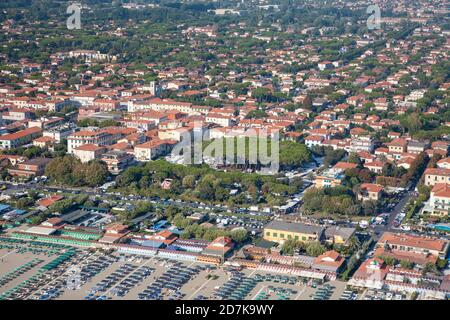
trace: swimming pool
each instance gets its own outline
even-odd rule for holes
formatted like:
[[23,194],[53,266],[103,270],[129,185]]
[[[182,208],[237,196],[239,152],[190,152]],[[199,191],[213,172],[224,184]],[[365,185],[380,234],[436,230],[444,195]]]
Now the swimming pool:
[[450,232],[450,226],[448,225],[436,225],[433,227],[437,230],[441,231]]

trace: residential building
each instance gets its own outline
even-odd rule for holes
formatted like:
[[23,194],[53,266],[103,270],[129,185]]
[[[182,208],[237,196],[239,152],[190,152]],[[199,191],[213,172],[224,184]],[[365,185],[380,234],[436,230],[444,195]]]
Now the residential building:
[[358,200],[362,201],[366,201],[370,200],[377,201],[381,199],[382,195],[383,187],[380,185],[369,183],[364,183],[360,185],[360,190],[357,196]]
[[92,144],[100,146],[104,146],[112,144],[114,140],[112,135],[104,130],[82,130],[84,131],[79,131],[71,134],[67,139],[68,147],[68,153],[70,154],[74,153],[74,149],[80,146],[87,144]]
[[33,140],[33,145],[42,148],[50,148],[54,145],[55,141],[53,138],[47,136],[43,136]]
[[354,152],[358,152],[362,151],[371,152],[374,150],[375,144],[373,138],[369,136],[360,136],[357,138],[352,138],[350,142],[350,151]]
[[311,135],[305,138],[305,145],[309,148],[311,148],[315,146],[320,146],[325,139],[323,136],[313,135]]
[[383,162],[375,160],[375,161],[370,162],[366,163],[364,163],[364,167],[377,174],[381,174],[383,170],[384,164]]
[[343,180],[345,176],[342,170],[336,170],[331,169],[324,171],[321,175],[317,175],[315,179],[314,184],[316,188],[324,188],[335,187],[341,185]]
[[141,110],[150,110],[161,111],[176,110],[181,112],[190,114],[195,113],[192,108],[192,103],[180,102],[170,99],[165,99],[155,98],[143,102],[133,103],[129,104],[128,109],[129,112],[133,112]]
[[222,127],[229,127],[233,125],[235,121],[229,116],[224,115],[216,113],[208,113],[205,120],[208,123],[213,123],[217,124]]
[[425,151],[429,146],[430,146],[428,142],[422,142],[418,141],[410,140],[407,145],[407,152],[409,153],[418,154]]
[[177,141],[156,139],[134,146],[134,153],[136,160],[141,161],[148,161],[153,160],[170,152],[171,148]]
[[449,157],[442,159],[437,162],[437,167],[439,168],[446,169],[450,169],[450,157]]
[[427,168],[424,173],[425,179],[425,185],[429,186],[433,186],[439,183],[443,183],[450,184],[450,169],[438,168]]
[[100,159],[101,155],[106,152],[106,148],[105,147],[101,147],[93,144],[86,144],[75,148],[72,153],[78,158],[79,158],[82,163],[85,163],[96,159]]
[[396,138],[389,143],[386,143],[386,145],[391,153],[403,153],[407,151],[408,141],[404,139],[400,138]]
[[113,174],[118,174],[125,169],[135,161],[134,157],[133,155],[123,151],[118,151],[112,150],[105,153],[101,156],[101,160],[106,163],[109,171]]
[[47,129],[46,128],[43,132],[43,136],[46,137],[50,137],[54,139],[56,143],[60,143],[75,131],[75,126],[67,124],[56,127],[54,127]]
[[430,198],[429,203],[432,209],[432,214],[437,215],[448,215],[450,212],[450,184],[444,183],[439,183],[434,185],[434,186],[430,193]]
[[42,135],[42,130],[36,127],[32,127],[13,133],[0,136],[0,149],[11,149],[19,147],[27,144],[32,142],[32,140]]
[[25,178],[29,178],[35,176],[39,176],[43,175],[46,165],[52,160],[47,158],[33,158],[35,159],[28,160],[18,164],[12,168],[8,169],[8,173],[13,176],[16,176]]

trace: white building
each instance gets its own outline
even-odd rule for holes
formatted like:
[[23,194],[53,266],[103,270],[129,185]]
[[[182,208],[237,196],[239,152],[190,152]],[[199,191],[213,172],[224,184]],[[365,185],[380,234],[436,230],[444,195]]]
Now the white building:
[[441,215],[447,215],[450,211],[450,184],[442,183],[437,183],[433,188],[430,194],[430,200],[429,202],[434,214]]

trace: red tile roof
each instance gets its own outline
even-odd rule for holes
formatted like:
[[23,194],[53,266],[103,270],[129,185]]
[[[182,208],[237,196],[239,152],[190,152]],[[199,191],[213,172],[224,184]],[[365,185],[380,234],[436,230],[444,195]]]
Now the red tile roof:
[[361,189],[367,190],[369,192],[373,192],[377,193],[382,191],[383,189],[384,188],[380,185],[368,183],[364,183],[360,185]]
[[433,188],[431,192],[432,193],[434,197],[446,198],[450,198],[450,184],[442,183],[437,183]]
[[41,132],[41,129],[36,127],[32,127],[32,128],[25,129],[17,132],[15,133],[8,134],[1,136],[0,135],[0,140],[16,140],[25,137],[29,135],[36,134]]
[[387,232],[385,232],[379,241],[380,244],[385,243],[397,245],[402,246],[407,246],[425,249],[431,250],[435,250],[439,251],[443,250],[446,244],[446,241],[429,238],[418,236],[414,236],[403,234],[398,234]]

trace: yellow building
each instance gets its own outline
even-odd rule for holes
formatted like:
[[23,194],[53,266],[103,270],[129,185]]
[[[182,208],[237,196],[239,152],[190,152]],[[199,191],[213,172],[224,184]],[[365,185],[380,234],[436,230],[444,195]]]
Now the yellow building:
[[322,227],[298,223],[282,221],[275,220],[270,223],[265,227],[264,232],[264,239],[270,241],[276,242],[281,244],[285,241],[290,239],[305,242],[318,241],[322,240],[324,230]]
[[332,244],[338,244],[343,245],[347,244],[348,240],[355,234],[356,230],[356,228],[348,227],[332,226],[327,228],[324,232],[325,237],[325,241]]

